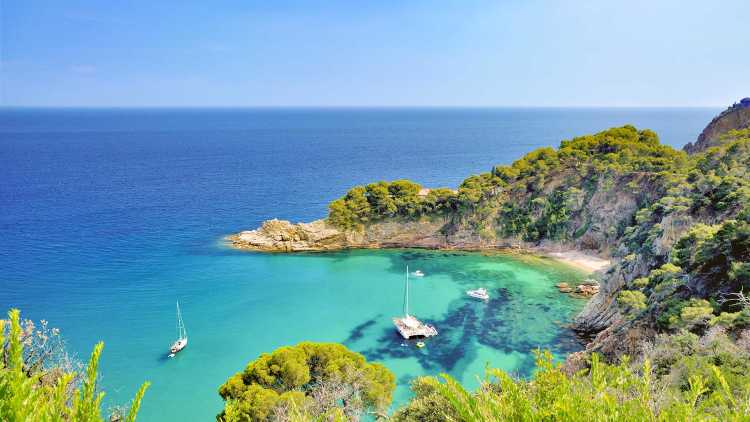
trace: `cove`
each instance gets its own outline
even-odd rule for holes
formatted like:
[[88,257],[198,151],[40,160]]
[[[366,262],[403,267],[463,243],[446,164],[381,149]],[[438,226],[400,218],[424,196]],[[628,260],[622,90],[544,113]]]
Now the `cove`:
[[[550,259],[514,254],[416,250],[366,250],[302,254],[263,254],[240,252],[218,247],[211,254],[195,255],[170,274],[169,288],[156,288],[146,281],[142,288],[110,289],[111,299],[122,303],[118,317],[88,315],[88,328],[107,335],[103,384],[112,403],[125,401],[142,379],[153,381],[140,416],[144,420],[210,420],[222,407],[217,387],[259,354],[302,341],[340,342],[370,359],[384,364],[398,377],[394,405],[402,404],[410,397],[409,383],[415,376],[448,373],[473,388],[487,364],[523,376],[531,374],[534,348],[548,348],[559,358],[582,347],[565,325],[585,302],[559,293],[554,285],[561,280],[580,280],[583,275],[573,268]],[[440,335],[427,340],[423,349],[402,340],[393,327],[390,317],[402,314],[404,267],[423,270],[425,278],[411,278],[411,313],[437,326]],[[165,352],[174,336],[174,301],[178,296],[191,341],[187,349],[170,360]],[[467,298],[465,290],[484,285],[492,297],[487,303]]]

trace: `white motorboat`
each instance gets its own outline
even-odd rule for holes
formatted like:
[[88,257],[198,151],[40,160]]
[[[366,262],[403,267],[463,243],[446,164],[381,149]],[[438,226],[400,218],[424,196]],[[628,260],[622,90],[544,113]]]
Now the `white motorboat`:
[[170,352],[169,357],[174,357],[176,353],[180,352],[182,350],[186,347],[188,343],[188,339],[185,328],[184,323],[182,319],[179,304],[179,300],[177,303],[177,339],[170,348]]
[[424,277],[425,275],[421,270],[417,270],[412,273],[412,276],[417,277]]
[[489,296],[486,289],[484,288],[478,288],[480,289],[472,290],[467,290],[466,294],[471,297],[484,300],[488,300]]

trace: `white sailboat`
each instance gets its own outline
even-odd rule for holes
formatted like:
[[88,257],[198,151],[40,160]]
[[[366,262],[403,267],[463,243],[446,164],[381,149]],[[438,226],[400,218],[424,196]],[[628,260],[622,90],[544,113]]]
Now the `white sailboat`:
[[179,301],[177,301],[177,340],[171,345],[169,357],[174,357],[176,353],[180,352],[182,350],[186,347],[188,343],[188,339],[185,327],[183,322],[179,305]]
[[420,321],[415,317],[409,314],[409,276],[408,266],[407,265],[406,272],[404,302],[404,316],[400,318],[395,316],[392,321],[403,338],[408,339],[414,337],[429,337],[437,335],[438,333],[435,327],[424,323]]

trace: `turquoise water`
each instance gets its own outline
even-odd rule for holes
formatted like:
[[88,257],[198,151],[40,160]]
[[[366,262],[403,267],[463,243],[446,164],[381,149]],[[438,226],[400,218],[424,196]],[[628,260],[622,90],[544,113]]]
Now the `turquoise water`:
[[[275,217],[305,222],[325,216],[327,204],[355,184],[408,177],[426,186],[456,187],[468,175],[509,163],[536,147],[555,145],[562,139],[629,123],[656,130],[666,144],[678,146],[695,139],[717,109],[114,109],[108,110],[0,109],[0,308],[19,307],[27,318],[46,319],[64,332],[70,350],[85,359],[96,341],[105,341],[101,372],[108,405],[127,402],[144,379],[154,382],[144,401],[140,421],[179,420],[212,420],[222,405],[216,389],[224,380],[262,352],[304,340],[342,342],[391,368],[399,378],[398,403],[407,398],[407,380],[416,375],[447,371],[471,385],[486,363],[528,375],[531,348],[548,346],[561,355],[578,347],[567,330],[560,327],[583,304],[555,292],[553,282],[578,276],[548,261],[519,261],[513,257],[405,251],[366,251],[324,255],[267,255],[242,253],[224,248],[221,239],[227,234],[256,227],[265,219]],[[406,262],[428,274],[413,283],[413,313],[436,324],[441,333],[422,350],[402,346],[389,319],[401,312],[402,274]],[[191,343],[176,359],[166,360],[165,350],[174,339],[175,300],[180,298]],[[481,285],[492,287],[494,300],[487,305],[466,300],[463,291]]]
[[[105,331],[108,319],[116,327],[128,327],[107,339],[105,383],[111,377],[121,386],[113,399],[124,401],[139,382],[146,378],[154,383],[143,406],[143,421],[195,417],[206,421],[222,407],[216,389],[225,379],[261,353],[305,340],[343,343],[372,360],[383,362],[397,375],[396,404],[409,398],[408,383],[414,376],[447,372],[473,387],[487,364],[528,376],[533,364],[530,351],[536,347],[549,348],[559,355],[581,348],[570,331],[559,326],[581,308],[582,302],[556,291],[555,282],[581,278],[575,270],[550,260],[498,255],[428,251],[354,251],[328,254],[266,255],[219,250],[211,256],[196,256],[169,275],[160,275],[164,288],[130,288],[120,291],[118,303],[101,310],[100,330]],[[411,281],[411,313],[436,325],[441,335],[427,340],[424,350],[402,341],[392,325],[391,317],[401,315],[405,265],[424,271],[426,276]],[[175,313],[170,301],[179,296],[190,339],[188,348],[173,359],[165,358],[165,347],[172,339]],[[492,294],[489,303],[468,299],[464,290],[485,286]]]

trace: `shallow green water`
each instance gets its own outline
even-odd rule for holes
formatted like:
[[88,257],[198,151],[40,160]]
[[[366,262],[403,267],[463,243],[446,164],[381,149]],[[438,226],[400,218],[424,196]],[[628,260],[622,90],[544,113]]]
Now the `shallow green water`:
[[[124,314],[109,321],[119,335],[108,338],[103,381],[114,401],[125,402],[137,384],[146,378],[154,382],[143,405],[141,420],[209,420],[223,406],[216,389],[228,377],[263,352],[305,340],[340,342],[389,368],[397,375],[396,405],[409,398],[408,382],[415,376],[447,372],[472,387],[488,365],[528,376],[533,366],[532,349],[549,348],[559,356],[581,348],[570,331],[562,327],[584,304],[556,291],[556,281],[581,279],[581,274],[567,266],[548,259],[511,255],[411,250],[365,251],[319,254],[271,255],[226,251],[210,257],[199,256],[182,266],[165,288],[127,289],[121,292],[127,299]],[[421,269],[427,276],[411,280],[411,313],[437,326],[440,336],[427,340],[423,350],[401,340],[390,319],[402,313],[404,269],[407,262],[411,270]],[[165,346],[172,340],[174,320],[172,298],[179,295],[190,340],[188,348],[172,360],[164,357]],[[486,303],[468,298],[464,291],[483,286],[489,290],[492,299]],[[188,285],[181,282],[181,273],[192,280]]]

